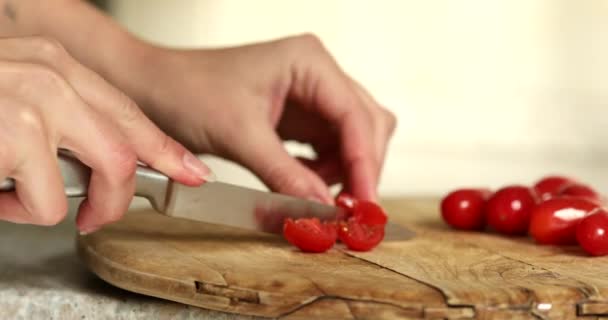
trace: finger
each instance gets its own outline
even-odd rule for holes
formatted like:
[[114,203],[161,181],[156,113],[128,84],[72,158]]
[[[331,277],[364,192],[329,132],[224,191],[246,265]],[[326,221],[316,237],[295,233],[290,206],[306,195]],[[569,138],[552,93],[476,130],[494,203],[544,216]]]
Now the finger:
[[164,133],[149,120],[132,100],[108,83],[98,75],[80,64],[56,41],[39,37],[31,37],[27,39],[17,38],[0,39],[0,43],[3,47],[12,49],[0,51],[0,58],[40,63],[50,67],[66,79],[87,104],[117,123],[118,127],[133,147],[139,159],[177,181],[189,185],[198,185],[206,181],[213,180],[213,176],[209,168],[199,160],[183,146]]
[[135,170],[137,166],[137,157],[131,146],[122,135],[110,122],[90,109],[81,109],[80,123],[75,130],[77,135],[65,133],[63,144],[74,153],[77,158],[90,167],[92,171],[90,179],[87,198],[81,203],[76,221],[80,231],[84,233],[90,233],[109,223],[119,220],[127,210],[135,190]]
[[376,151],[380,166],[379,169],[381,171],[383,166],[388,144],[393,134],[397,124],[396,117],[389,111],[380,105],[363,86],[354,79],[350,78],[357,92],[362,100],[374,114],[375,140]]
[[343,182],[344,177],[340,159],[339,154],[335,156],[330,158],[326,157],[319,159],[315,159],[313,160],[305,158],[297,158],[301,163],[312,171],[320,177],[324,181],[326,185],[331,186]]
[[[231,146],[231,157],[253,171],[273,191],[317,201],[323,203],[331,203],[332,199],[327,186],[319,176],[288,154],[279,138],[270,126],[260,128],[251,128],[251,130],[244,130],[248,139],[237,139]],[[250,142],[255,140],[255,144]]]
[[293,69],[293,76],[290,96],[302,105],[307,105],[315,110],[338,128],[340,133],[341,151],[344,169],[347,173],[347,183],[355,197],[367,200],[376,200],[376,193],[379,163],[374,145],[374,136],[369,134],[374,129],[371,115],[346,76],[318,41],[305,36],[298,41],[303,41],[302,48],[314,48],[309,59],[297,61],[305,61],[295,65]]
[[8,100],[5,95],[0,101],[0,105],[6,113],[17,115],[10,117],[11,124],[1,123],[3,129],[1,143],[3,152],[0,157],[0,180],[8,176],[15,180],[15,192],[0,192],[0,219],[18,223],[27,223],[41,225],[54,225],[60,222],[67,214],[67,202],[64,192],[63,181],[59,171],[54,145],[47,138],[43,123],[36,113],[33,108],[15,100]]

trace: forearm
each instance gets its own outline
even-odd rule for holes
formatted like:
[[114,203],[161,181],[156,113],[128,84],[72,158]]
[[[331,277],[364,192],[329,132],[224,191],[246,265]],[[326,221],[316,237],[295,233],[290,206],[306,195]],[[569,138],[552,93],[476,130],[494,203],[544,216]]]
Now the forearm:
[[143,64],[150,50],[150,46],[134,37],[104,14],[84,1],[76,0],[0,0],[0,37],[32,36],[37,35],[56,39],[81,63],[96,71],[113,84],[137,100],[138,88],[135,87],[140,79],[136,79],[139,70],[146,67]]

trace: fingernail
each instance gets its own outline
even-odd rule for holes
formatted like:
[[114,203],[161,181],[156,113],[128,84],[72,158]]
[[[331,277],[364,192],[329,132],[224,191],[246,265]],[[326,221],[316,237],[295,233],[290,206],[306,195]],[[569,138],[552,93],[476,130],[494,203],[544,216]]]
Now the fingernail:
[[102,227],[89,227],[91,228],[86,228],[79,231],[79,234],[82,236],[87,235],[99,230]]
[[186,152],[183,157],[183,161],[184,167],[188,170],[194,175],[208,182],[213,182],[217,179],[214,174],[205,164],[192,154],[190,152]]

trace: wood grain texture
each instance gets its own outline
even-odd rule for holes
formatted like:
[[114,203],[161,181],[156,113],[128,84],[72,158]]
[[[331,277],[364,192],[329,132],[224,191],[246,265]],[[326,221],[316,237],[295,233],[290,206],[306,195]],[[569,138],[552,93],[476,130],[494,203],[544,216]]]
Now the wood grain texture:
[[608,317],[608,258],[588,258],[576,247],[537,246],[526,238],[507,238],[485,233],[455,231],[446,227],[439,218],[436,199],[394,199],[383,202],[391,219],[416,231],[415,239],[399,242],[386,242],[371,252],[363,253],[351,252],[338,247],[325,254],[305,254],[297,251],[279,237],[219,226],[169,218],[146,211],[131,212],[121,221],[92,234],[78,238],[79,254],[92,271],[108,282],[128,290],[210,309],[275,318],[296,319],[594,319],[603,316]]

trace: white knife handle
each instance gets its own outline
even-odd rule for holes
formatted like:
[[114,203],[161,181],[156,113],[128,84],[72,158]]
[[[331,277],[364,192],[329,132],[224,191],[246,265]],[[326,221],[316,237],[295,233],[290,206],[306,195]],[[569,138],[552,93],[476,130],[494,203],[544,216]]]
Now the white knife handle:
[[[136,172],[136,190],[135,195],[147,198],[155,209],[162,212],[165,208],[167,191],[170,181],[168,177],[157,171],[151,168],[140,165],[138,165]],[[85,165],[74,157],[68,152],[60,150],[58,157],[59,166],[64,182],[65,193],[67,197],[82,197],[87,195],[88,186],[91,172],[90,168]],[[0,182],[0,191],[6,192],[15,190],[15,181],[11,178],[6,178]]]

